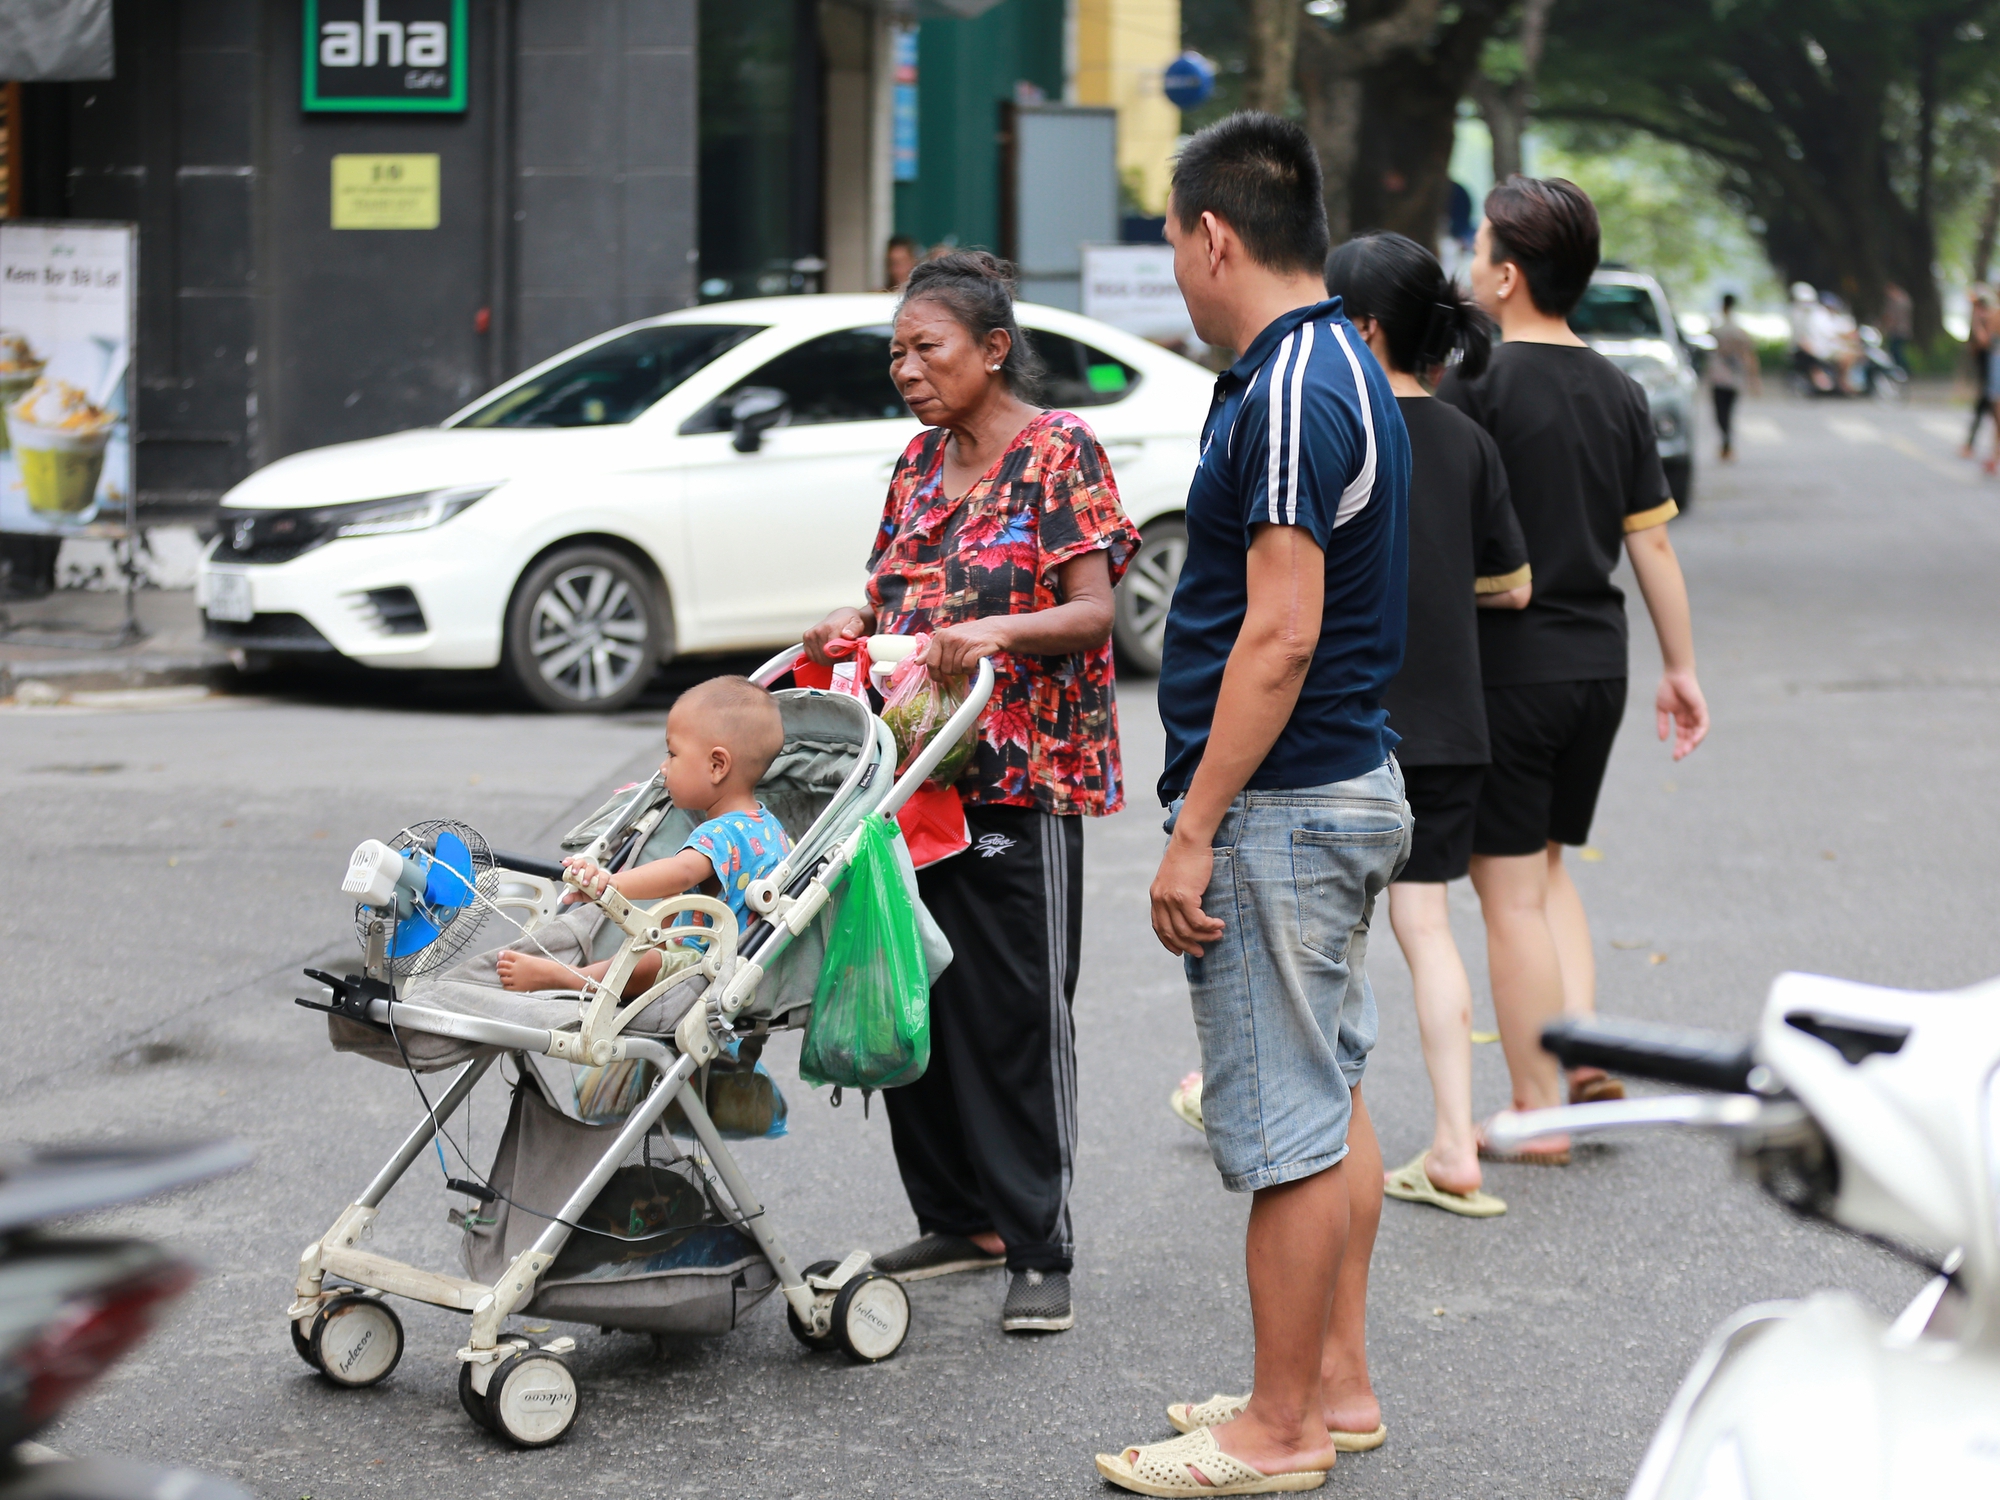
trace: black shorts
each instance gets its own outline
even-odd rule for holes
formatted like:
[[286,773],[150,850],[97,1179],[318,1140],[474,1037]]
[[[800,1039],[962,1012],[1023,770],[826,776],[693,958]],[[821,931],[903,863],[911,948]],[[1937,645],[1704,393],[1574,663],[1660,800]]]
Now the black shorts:
[[1466,875],[1473,850],[1475,821],[1485,767],[1477,765],[1417,765],[1403,768],[1407,800],[1415,818],[1411,849],[1406,865],[1396,877],[1397,882],[1444,883]]
[[1516,856],[1542,852],[1549,842],[1580,846],[1587,841],[1598,795],[1624,709],[1627,682],[1621,678],[1486,688],[1485,697],[1491,754],[1480,792],[1473,851],[1484,856]]

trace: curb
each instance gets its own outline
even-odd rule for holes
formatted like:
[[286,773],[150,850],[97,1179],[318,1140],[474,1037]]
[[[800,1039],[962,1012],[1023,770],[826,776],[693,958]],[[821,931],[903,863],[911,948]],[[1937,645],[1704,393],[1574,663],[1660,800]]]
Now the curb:
[[0,656],[0,698],[17,698],[23,685],[39,682],[63,696],[76,692],[137,689],[198,684],[217,688],[236,675],[227,656],[219,652],[193,651],[82,655],[66,660],[10,660]]

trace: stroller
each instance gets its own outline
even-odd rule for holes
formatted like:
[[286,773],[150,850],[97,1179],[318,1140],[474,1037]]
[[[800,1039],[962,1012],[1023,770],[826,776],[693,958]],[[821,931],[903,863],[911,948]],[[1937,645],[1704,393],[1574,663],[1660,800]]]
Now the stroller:
[[[785,1298],[789,1328],[804,1344],[872,1363],[893,1355],[907,1336],[911,1311],[901,1283],[869,1270],[868,1251],[796,1268],[728,1148],[713,1079],[746,1076],[770,1032],[806,1025],[830,926],[819,919],[844,882],[869,817],[894,814],[976,722],[993,688],[992,665],[983,661],[964,701],[896,777],[897,747],[889,727],[858,697],[811,688],[778,690],[786,743],[758,790],[795,841],[782,866],[747,892],[754,919],[741,929],[729,906],[696,893],[641,907],[609,889],[581,909],[615,948],[611,972],[588,992],[522,994],[452,980],[445,967],[494,913],[524,932],[556,935],[564,872],[559,863],[488,850],[475,832],[451,823],[405,829],[400,852],[372,842],[358,848],[345,890],[356,893],[365,972],[340,978],[309,969],[332,999],[297,1003],[326,1012],[335,1045],[422,1072],[457,1069],[374,1180],[302,1254],[288,1316],[297,1353],[337,1386],[362,1388],[386,1378],[403,1353],[403,1327],[384,1293],[470,1314],[470,1336],[458,1352],[460,1401],[473,1421],[522,1448],[557,1442],[575,1422],[580,1400],[565,1336],[539,1346],[504,1327],[516,1315],[645,1332],[724,1333],[775,1289]],[[488,1177],[446,1183],[478,1206],[449,1214],[463,1234],[466,1277],[419,1269],[362,1247],[386,1195],[439,1135],[495,1061],[512,1055],[520,1075]],[[691,825],[655,778],[616,796],[564,844],[612,870],[675,850]],[[535,1059],[654,1077],[627,1114],[609,1125],[574,1117],[558,1103]],[[634,962],[644,953],[698,953],[630,1001],[619,999]],[[916,903],[932,978],[948,960],[948,947]],[[770,660],[752,679],[770,687],[799,661],[796,647]],[[701,912],[711,926],[670,925],[680,912]],[[693,1136],[684,1153],[669,1126]]]

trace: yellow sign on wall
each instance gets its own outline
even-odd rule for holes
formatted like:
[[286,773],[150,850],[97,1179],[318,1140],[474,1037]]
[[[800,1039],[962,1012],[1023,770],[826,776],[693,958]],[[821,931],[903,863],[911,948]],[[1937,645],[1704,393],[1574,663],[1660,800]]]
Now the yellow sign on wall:
[[342,155],[332,157],[331,225],[335,230],[434,230],[440,223],[440,157],[436,154]]

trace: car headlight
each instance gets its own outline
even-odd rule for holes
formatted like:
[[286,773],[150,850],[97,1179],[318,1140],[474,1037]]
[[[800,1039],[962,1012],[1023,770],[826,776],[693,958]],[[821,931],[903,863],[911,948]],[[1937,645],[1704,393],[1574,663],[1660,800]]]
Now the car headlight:
[[1677,436],[1681,429],[1681,422],[1678,414],[1670,408],[1662,407],[1653,412],[1653,423],[1658,439],[1671,439]]
[[345,513],[333,531],[335,538],[385,535],[430,529],[452,518],[499,486],[495,484],[453,487],[386,499],[352,507],[340,507]]

